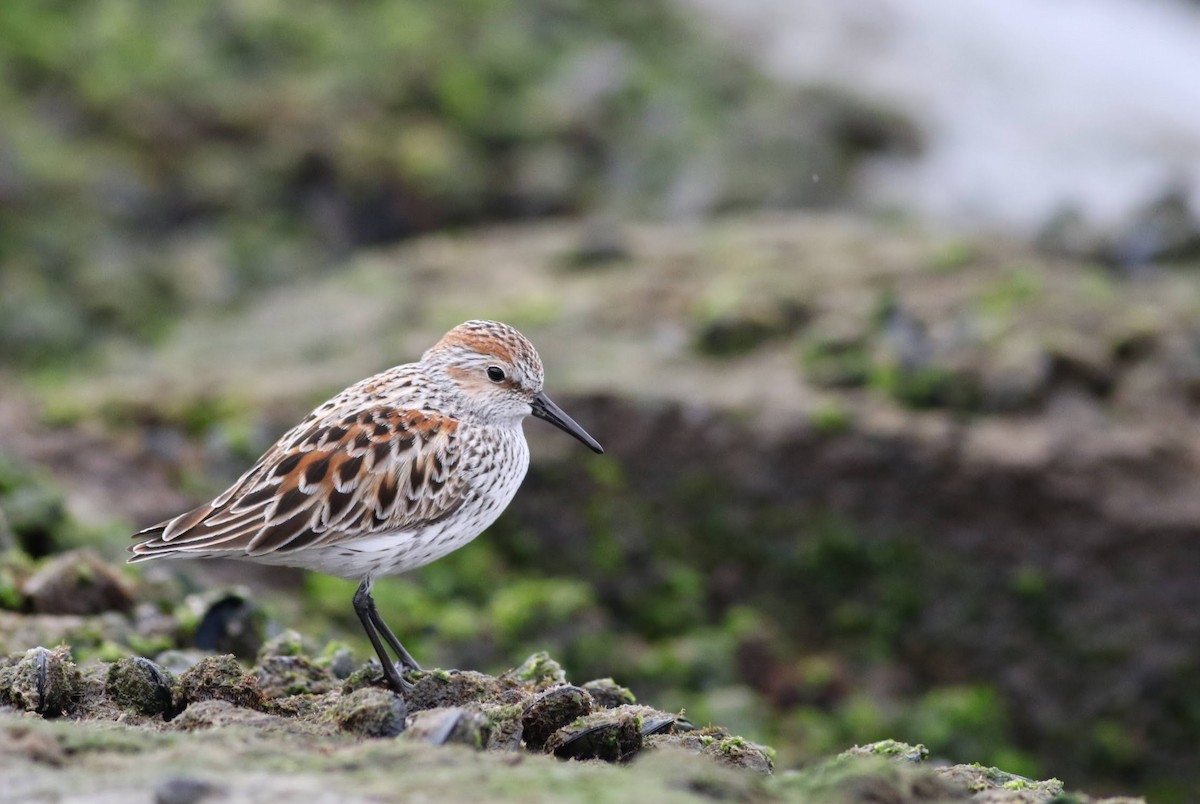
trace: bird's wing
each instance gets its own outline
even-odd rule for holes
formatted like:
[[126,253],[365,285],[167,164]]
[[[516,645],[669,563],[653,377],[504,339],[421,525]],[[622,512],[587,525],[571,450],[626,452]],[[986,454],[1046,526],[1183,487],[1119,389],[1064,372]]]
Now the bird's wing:
[[245,475],[213,501],[135,534],[132,562],[166,553],[265,555],[344,542],[382,532],[415,529],[448,517],[463,504],[469,491],[461,472],[455,471],[461,452],[456,419],[429,411],[379,407],[343,417],[310,418],[279,440]]

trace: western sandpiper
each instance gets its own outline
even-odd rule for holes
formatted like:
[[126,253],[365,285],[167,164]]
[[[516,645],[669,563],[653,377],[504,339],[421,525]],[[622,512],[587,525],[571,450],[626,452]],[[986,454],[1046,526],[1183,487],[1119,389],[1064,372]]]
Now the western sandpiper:
[[[212,501],[137,533],[131,563],[162,557],[226,557],[303,568],[359,581],[353,605],[380,660],[388,683],[399,694],[411,688],[402,671],[421,668],[379,615],[371,591],[376,578],[420,567],[465,545],[491,525],[511,501],[530,463],[521,421],[530,414],[554,424],[600,454],[602,446],[543,393],[543,363],[531,343],[513,327],[493,321],[468,321],[451,330],[416,363],[401,365],[361,381],[339,393],[282,436],[245,474]],[[396,654],[401,670],[388,655],[385,644]]]

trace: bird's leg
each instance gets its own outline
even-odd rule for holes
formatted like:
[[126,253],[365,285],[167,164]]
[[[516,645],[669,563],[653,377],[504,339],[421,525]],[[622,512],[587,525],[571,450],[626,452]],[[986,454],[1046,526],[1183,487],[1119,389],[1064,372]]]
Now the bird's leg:
[[365,579],[357,589],[353,599],[354,608],[380,660],[385,678],[396,693],[403,695],[412,690],[412,684],[403,679],[386,649],[380,635],[380,629],[388,643],[396,652],[403,666],[420,669],[392,632],[384,624],[377,611],[371,592],[371,582]]
[[368,597],[369,614],[373,624],[378,630],[384,641],[392,648],[403,667],[418,671],[423,669],[404,647],[379,614],[373,600]]

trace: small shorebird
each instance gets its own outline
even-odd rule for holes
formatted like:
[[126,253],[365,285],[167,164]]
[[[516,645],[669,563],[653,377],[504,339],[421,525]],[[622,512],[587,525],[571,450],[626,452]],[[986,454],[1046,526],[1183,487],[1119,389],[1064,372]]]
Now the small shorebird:
[[[131,563],[162,557],[226,557],[304,568],[361,582],[353,598],[354,608],[382,664],[385,677],[397,694],[412,688],[400,673],[420,667],[380,617],[371,594],[374,579],[423,566],[468,543],[490,526],[511,501],[526,472],[530,458],[521,422],[530,413],[566,431],[599,454],[602,446],[543,393],[543,364],[531,343],[513,327],[492,321],[468,321],[451,330],[417,362],[398,366],[353,385],[327,401],[279,439],[246,473],[214,500],[136,534]],[[385,648],[386,642],[401,663],[398,671]]]

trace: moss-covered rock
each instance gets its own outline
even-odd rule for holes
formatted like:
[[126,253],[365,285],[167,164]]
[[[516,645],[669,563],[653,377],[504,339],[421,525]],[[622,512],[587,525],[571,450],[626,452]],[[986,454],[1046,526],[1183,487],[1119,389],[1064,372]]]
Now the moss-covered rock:
[[409,709],[414,712],[428,709],[450,707],[497,698],[504,688],[500,680],[491,676],[473,671],[436,671],[421,673],[408,697]]
[[263,697],[256,675],[244,671],[232,654],[206,657],[179,676],[179,691],[180,703],[185,706],[200,702],[214,700],[224,701],[242,708],[263,709]]
[[142,657],[133,657],[119,660],[110,665],[106,677],[106,694],[119,706],[129,708],[149,717],[160,715],[168,718],[174,714],[177,682],[174,676],[151,661]]
[[405,735],[405,739],[422,741],[437,745],[459,744],[482,750],[488,747],[491,736],[491,720],[475,707],[463,707],[454,706],[429,709],[413,713],[409,718]]
[[566,674],[561,665],[544,651],[540,651],[530,656],[518,667],[507,675],[521,682],[531,682],[536,688],[540,689],[555,685],[566,683]]
[[611,678],[602,678],[584,683],[583,688],[590,695],[597,706],[605,708],[614,708],[618,706],[636,704],[637,700],[633,692],[626,687],[618,684]]
[[554,733],[578,719],[591,714],[595,706],[592,696],[582,688],[569,685],[563,685],[545,690],[534,697],[524,710],[522,720],[524,741],[531,748],[540,750]]
[[111,610],[127,612],[134,607],[134,591],[124,575],[91,550],[77,550],[58,555],[49,561],[25,581],[21,591],[27,607],[34,613],[92,615]]
[[339,697],[330,708],[329,716],[340,730],[360,736],[374,738],[395,737],[405,729],[407,707],[403,698],[383,689],[372,687],[367,687]]
[[545,743],[545,750],[563,759],[599,759],[611,762],[622,762],[631,758],[641,750],[644,744],[643,725],[643,713],[639,707],[623,706],[612,709],[606,709],[580,718],[556,731]]
[[320,662],[307,655],[308,648],[299,634],[292,630],[286,630],[263,645],[258,654],[254,671],[264,698],[269,699],[301,694],[321,694],[339,687],[340,683],[329,664]]
[[82,695],[82,675],[72,660],[68,646],[60,646],[52,650],[42,647],[35,647],[18,656],[8,656],[0,669],[0,702],[48,717],[64,714]]

